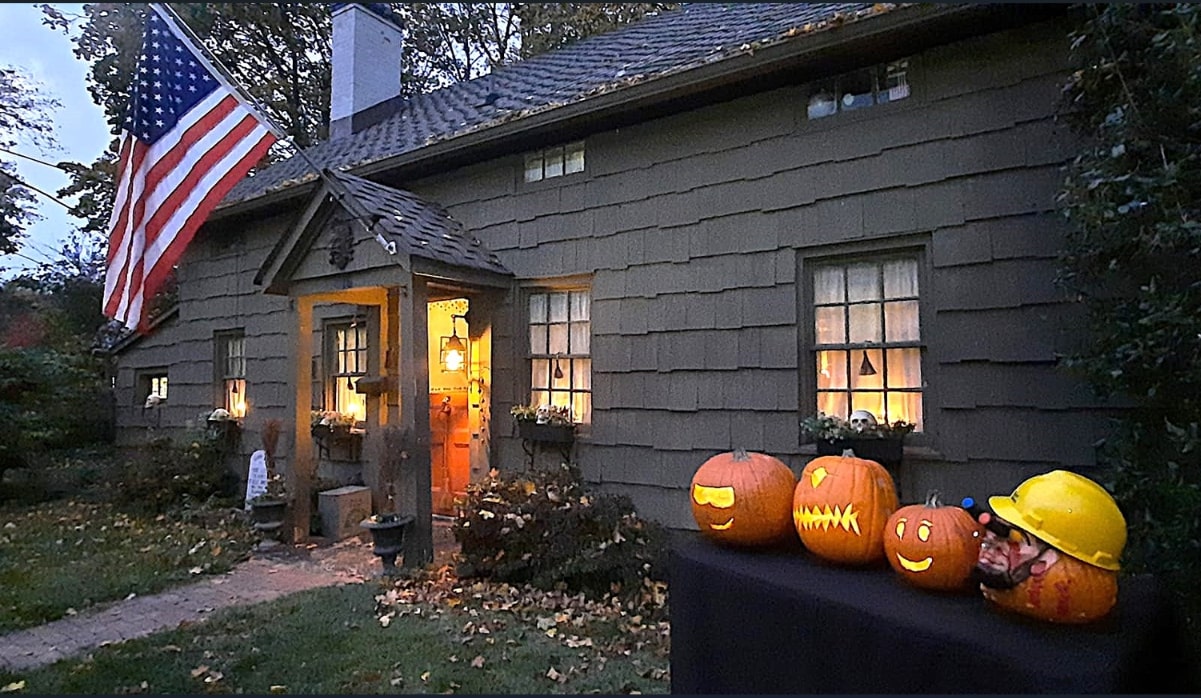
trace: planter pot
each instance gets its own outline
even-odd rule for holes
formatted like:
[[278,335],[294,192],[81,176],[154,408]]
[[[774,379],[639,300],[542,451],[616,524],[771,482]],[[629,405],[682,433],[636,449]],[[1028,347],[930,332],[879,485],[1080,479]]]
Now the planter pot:
[[277,537],[286,517],[287,500],[267,499],[260,499],[251,502],[251,519],[254,529],[271,537]]
[[396,572],[395,559],[403,550],[405,532],[415,519],[413,515],[386,514],[381,516],[382,521],[374,521],[367,519],[361,522],[360,526],[370,531],[373,544],[373,553],[380,558],[386,575],[392,575]]
[[551,443],[572,443],[574,439],[574,425],[568,424],[542,424],[532,421],[517,421],[520,438],[532,441]]

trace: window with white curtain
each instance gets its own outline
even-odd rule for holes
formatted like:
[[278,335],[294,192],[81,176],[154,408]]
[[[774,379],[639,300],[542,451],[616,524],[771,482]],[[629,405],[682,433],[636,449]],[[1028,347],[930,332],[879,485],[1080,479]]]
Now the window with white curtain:
[[919,316],[918,260],[915,255],[820,265],[813,269],[814,364],[816,371],[816,406],[819,412],[847,419],[853,410],[869,410],[879,422],[907,421],[922,431],[923,419],[922,399],[921,332]]
[[366,396],[357,392],[355,385],[358,379],[367,373],[367,358],[368,344],[367,323],[357,318],[348,324],[330,326],[330,350],[327,354],[330,360],[327,375],[332,403],[332,409],[340,414],[352,416],[356,422],[366,420]]
[[578,423],[590,423],[591,408],[590,309],[590,293],[586,289],[530,293],[528,305],[531,369],[531,405],[536,405],[570,406],[573,420]]
[[245,340],[242,329],[233,331],[217,333],[215,339],[217,377],[221,387],[220,405],[236,418],[245,417],[247,401]]

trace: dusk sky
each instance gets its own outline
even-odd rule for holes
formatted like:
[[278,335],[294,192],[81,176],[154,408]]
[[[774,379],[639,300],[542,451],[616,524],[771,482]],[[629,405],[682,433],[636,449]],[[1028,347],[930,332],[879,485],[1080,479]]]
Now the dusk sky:
[[[28,143],[19,144],[17,151],[49,162],[72,160],[90,163],[103,151],[110,139],[101,109],[94,105],[86,88],[85,76],[87,65],[73,56],[73,43],[63,33],[41,24],[42,12],[35,3],[0,4],[0,65],[21,68],[39,84],[44,95],[57,99],[63,105],[51,115],[55,127],[54,135],[60,149],[56,152],[40,152]],[[22,255],[41,261],[54,257],[64,241],[78,222],[57,204],[39,196],[38,210],[44,218],[32,227]],[[19,178],[52,195],[69,181],[65,174],[51,167],[4,155],[5,160],[15,161]],[[31,267],[34,263],[19,257],[0,254],[0,266],[6,270]],[[81,12],[82,4],[54,3],[73,15]],[[7,278],[13,272],[4,270],[0,274]]]

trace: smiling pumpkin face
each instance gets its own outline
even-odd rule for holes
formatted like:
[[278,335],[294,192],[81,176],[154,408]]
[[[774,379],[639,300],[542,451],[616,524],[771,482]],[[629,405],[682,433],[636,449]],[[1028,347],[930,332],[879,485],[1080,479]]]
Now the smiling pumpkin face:
[[936,495],[932,494],[924,505],[917,504],[899,508],[889,519],[885,527],[884,546],[887,560],[896,572],[907,582],[922,588],[937,590],[965,590],[970,588],[969,580],[980,550],[982,526],[960,507],[939,505]]
[[889,473],[877,462],[845,455],[819,457],[807,464],[796,484],[793,501],[793,519],[796,531],[807,548],[819,557],[835,562],[858,565],[878,560],[883,554],[884,524],[898,506],[895,485]]
[[691,479],[690,496],[692,512],[701,532],[713,541],[736,546],[760,546],[778,542],[791,534],[790,506],[795,477],[784,463],[768,455],[739,450],[714,456],[701,465]]

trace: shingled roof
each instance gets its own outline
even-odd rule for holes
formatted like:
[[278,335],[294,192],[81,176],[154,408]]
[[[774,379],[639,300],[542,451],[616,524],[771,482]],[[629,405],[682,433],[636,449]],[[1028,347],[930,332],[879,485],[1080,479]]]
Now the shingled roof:
[[[363,131],[316,145],[305,152],[318,167],[346,171],[520,119],[617,90],[724,60],[781,42],[801,40],[815,32],[889,11],[895,5],[863,3],[686,3],[682,8],[644,19],[607,33],[581,40],[566,47],[497,69],[491,74],[403,100],[394,114]],[[294,156],[241,181],[223,200],[222,208],[317,178],[314,169],[301,158]]]
[[374,229],[387,237],[397,241],[399,248],[412,256],[457,266],[509,275],[512,274],[481,241],[468,233],[461,224],[439,205],[425,200],[409,192],[392,188],[349,174],[336,172],[331,175],[341,181],[369,215],[377,219]]

